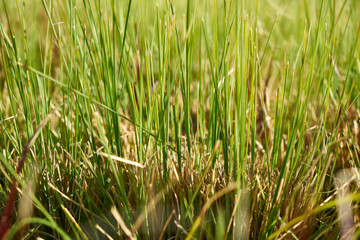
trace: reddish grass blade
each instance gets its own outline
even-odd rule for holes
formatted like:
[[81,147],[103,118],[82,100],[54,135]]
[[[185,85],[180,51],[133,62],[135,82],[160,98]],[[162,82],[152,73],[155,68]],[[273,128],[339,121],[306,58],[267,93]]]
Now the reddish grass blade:
[[[0,222],[0,239],[3,239],[8,231],[11,225],[12,225],[12,221],[15,204],[16,196],[16,191],[17,183],[16,178],[14,178],[12,184],[12,185],[9,196],[2,215]],[[46,124],[52,115],[56,108],[54,110],[45,117],[39,125],[34,134],[28,142],[23,151],[22,154],[20,162],[19,162],[16,170],[17,174],[20,174],[24,165],[26,157],[31,147],[37,138],[40,133],[42,129]]]

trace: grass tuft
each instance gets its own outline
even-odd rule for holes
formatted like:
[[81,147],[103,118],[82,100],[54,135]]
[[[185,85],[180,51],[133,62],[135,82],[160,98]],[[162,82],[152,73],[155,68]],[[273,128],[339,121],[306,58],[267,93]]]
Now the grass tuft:
[[360,75],[359,20],[360,5],[357,1],[339,0],[304,1],[258,0],[254,1],[208,0],[195,1],[97,0],[21,0],[3,1],[0,10],[0,204],[0,239],[58,238],[63,239],[283,239],[357,239],[359,235],[359,172],[360,156],[359,137]]

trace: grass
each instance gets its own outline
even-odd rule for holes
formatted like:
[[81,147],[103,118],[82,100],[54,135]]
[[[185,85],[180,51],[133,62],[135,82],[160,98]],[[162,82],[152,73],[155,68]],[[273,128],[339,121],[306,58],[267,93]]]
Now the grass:
[[215,0],[189,1],[101,0],[19,0],[9,1],[3,0],[0,9],[0,203],[1,209],[0,238],[47,239],[276,239],[355,239],[359,237],[359,148],[360,29],[359,2],[347,0],[292,1],[272,0],[243,1]]

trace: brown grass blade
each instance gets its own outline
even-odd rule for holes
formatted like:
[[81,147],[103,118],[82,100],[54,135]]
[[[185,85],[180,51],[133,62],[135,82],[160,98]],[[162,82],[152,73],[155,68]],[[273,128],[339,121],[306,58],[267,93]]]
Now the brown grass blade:
[[[12,221],[15,204],[16,196],[16,192],[17,182],[15,178],[14,177],[12,184],[12,185],[9,196],[4,209],[0,222],[0,239],[3,239],[8,231],[11,225],[12,225]],[[23,150],[21,158],[16,170],[17,174],[21,172],[25,162],[26,158],[27,155],[30,150],[31,146],[32,146],[39,135],[42,129],[46,124],[52,115],[55,109],[50,113],[42,120],[37,129],[36,129],[34,134],[30,139],[25,147],[25,149]]]

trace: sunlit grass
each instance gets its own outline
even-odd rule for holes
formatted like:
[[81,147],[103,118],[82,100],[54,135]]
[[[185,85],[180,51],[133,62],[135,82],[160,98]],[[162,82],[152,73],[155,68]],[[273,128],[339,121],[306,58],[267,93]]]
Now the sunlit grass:
[[334,239],[358,236],[359,213],[358,209],[359,157],[360,19],[360,5],[355,1],[340,0],[299,1],[263,0],[252,1],[208,0],[197,1],[95,0],[19,0],[9,1],[3,0],[0,9],[0,202],[2,217],[0,232],[10,238],[113,239],[169,239],[173,238],[184,239]]

